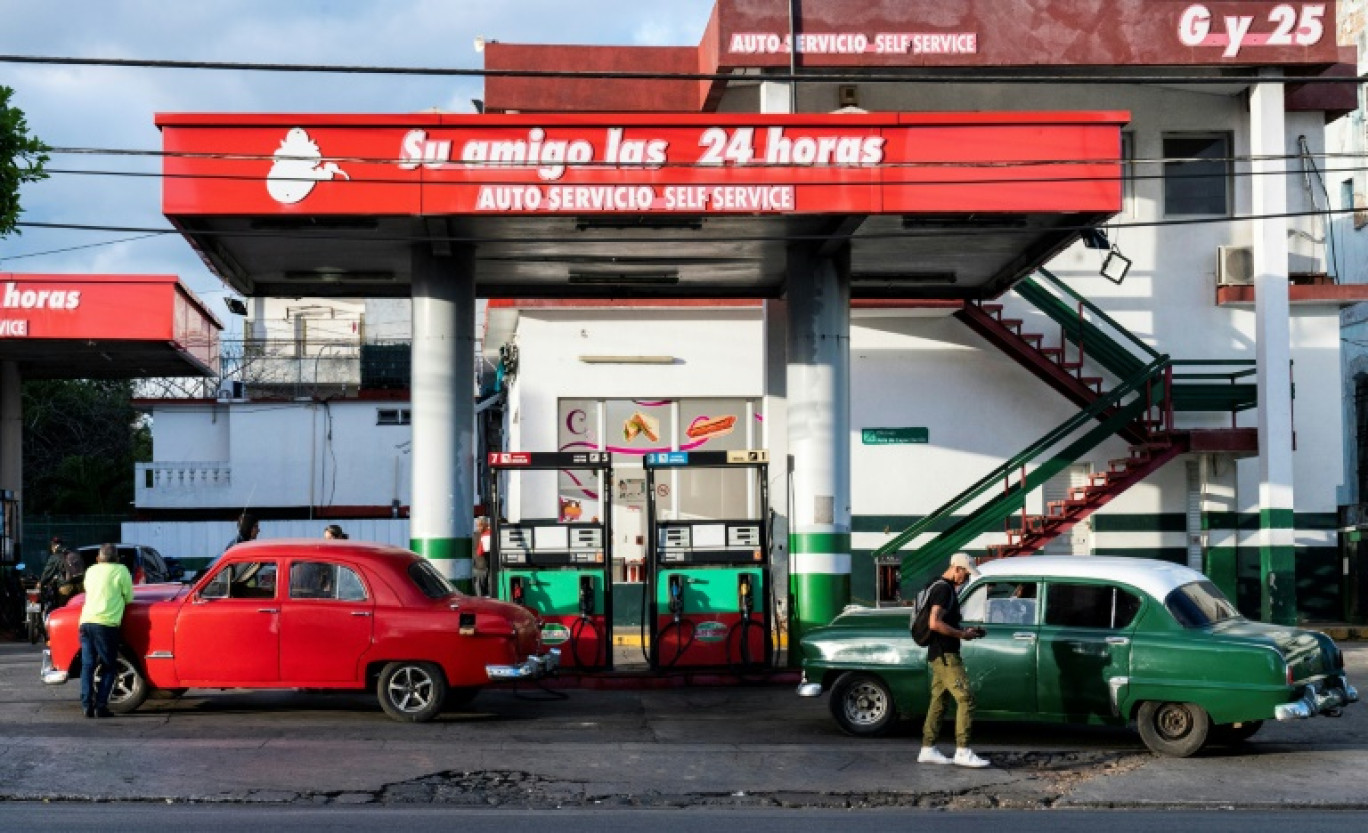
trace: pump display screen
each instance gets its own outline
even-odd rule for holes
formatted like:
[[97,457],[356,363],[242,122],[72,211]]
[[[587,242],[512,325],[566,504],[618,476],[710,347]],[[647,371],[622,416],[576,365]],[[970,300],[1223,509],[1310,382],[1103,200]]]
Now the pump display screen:
[[674,564],[727,564],[750,563],[760,560],[762,533],[759,521],[709,521],[705,522],[664,522],[657,528],[658,562]]

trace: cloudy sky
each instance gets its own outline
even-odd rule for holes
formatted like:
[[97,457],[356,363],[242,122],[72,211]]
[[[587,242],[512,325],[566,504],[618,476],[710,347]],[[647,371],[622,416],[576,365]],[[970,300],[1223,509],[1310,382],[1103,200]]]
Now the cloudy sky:
[[[483,66],[472,45],[477,36],[508,42],[649,45],[692,45],[699,42],[714,0],[553,0],[59,0],[0,0],[0,55],[229,62],[470,68]],[[74,149],[155,151],[162,146],[153,115],[159,112],[393,113],[437,109],[471,113],[471,98],[483,98],[481,79],[86,67],[0,63],[0,83],[15,89],[13,103],[25,112],[31,133],[60,151],[51,157],[49,179],[26,187],[22,195],[25,222],[165,229],[157,177],[125,175],[160,171],[157,159],[138,156],[65,152]],[[0,241],[0,272],[179,274],[223,319],[225,289],[178,235],[127,241],[134,233],[29,229]],[[82,174],[75,171],[118,172],[121,176]]]

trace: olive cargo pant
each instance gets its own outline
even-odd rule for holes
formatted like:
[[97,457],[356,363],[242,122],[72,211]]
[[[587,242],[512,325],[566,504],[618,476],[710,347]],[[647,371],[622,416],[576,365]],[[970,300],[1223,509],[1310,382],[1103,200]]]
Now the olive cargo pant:
[[928,664],[931,674],[931,689],[928,710],[923,729],[923,746],[931,746],[935,744],[938,735],[947,697],[953,697],[957,703],[955,730],[957,748],[965,748],[969,746],[975,703],[961,656],[957,654],[945,654]]

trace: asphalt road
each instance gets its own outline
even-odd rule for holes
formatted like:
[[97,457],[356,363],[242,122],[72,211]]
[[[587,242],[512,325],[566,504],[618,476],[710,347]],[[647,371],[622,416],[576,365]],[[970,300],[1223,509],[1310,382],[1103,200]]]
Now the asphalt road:
[[1290,826],[1314,830],[1362,830],[1368,822],[1368,813],[1360,811],[1305,811],[1292,814],[1272,811],[1100,811],[1085,813],[1049,813],[1013,811],[946,813],[926,810],[808,811],[802,813],[780,810],[628,810],[612,813],[578,810],[543,811],[457,809],[441,807],[245,807],[237,805],[27,804],[0,804],[0,828],[11,830],[58,830],[74,833],[133,830],[143,833],[180,833],[188,829],[201,833],[265,829],[276,832],[327,830],[333,833],[372,833],[375,829],[459,829],[464,833],[500,833],[536,825],[552,826],[559,833],[691,833],[700,830],[733,829],[756,833],[882,833],[891,830],[929,829],[941,833],[978,833],[986,829],[1010,830],[1014,833],[1096,833],[1098,828],[1129,833],[1169,833],[1176,829],[1218,833],[1286,833]]
[[[482,693],[472,712],[452,712],[427,725],[402,724],[386,719],[372,699],[363,695],[313,692],[192,692],[177,700],[152,700],[134,715],[91,721],[81,717],[75,683],[49,688],[38,681],[39,650],[24,643],[0,643],[0,800],[268,803],[302,807],[435,805],[519,810],[708,808],[736,812],[799,808],[820,810],[1112,808],[1368,808],[1368,709],[1358,703],[1341,718],[1268,725],[1245,746],[1182,760],[1156,758],[1129,731],[980,723],[973,745],[995,765],[986,771],[916,765],[917,726],[888,739],[856,740],[841,734],[827,714],[826,701],[797,698],[790,685],[615,691],[498,690]],[[1352,680],[1368,681],[1368,643],[1345,644]]]

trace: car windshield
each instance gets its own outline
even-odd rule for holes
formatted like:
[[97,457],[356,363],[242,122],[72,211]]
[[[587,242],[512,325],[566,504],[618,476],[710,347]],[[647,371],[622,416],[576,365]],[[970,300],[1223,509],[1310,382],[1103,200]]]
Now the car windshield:
[[417,586],[427,597],[436,599],[445,597],[455,592],[455,588],[450,583],[428,560],[422,559],[412,563],[408,569],[408,574]]
[[1197,628],[1204,627],[1242,616],[1235,607],[1211,581],[1197,581],[1181,586],[1170,593],[1165,601],[1165,606],[1180,624],[1186,628]]

